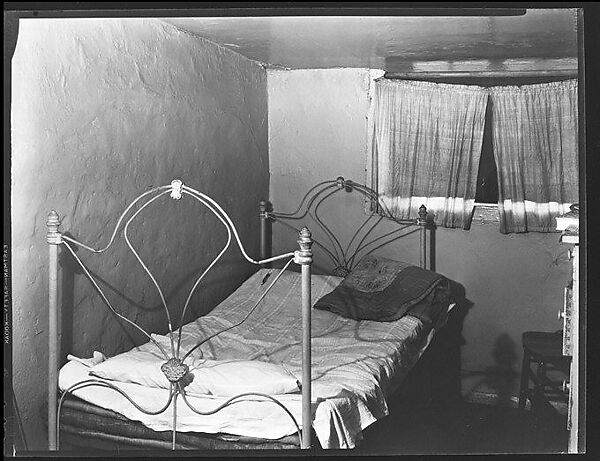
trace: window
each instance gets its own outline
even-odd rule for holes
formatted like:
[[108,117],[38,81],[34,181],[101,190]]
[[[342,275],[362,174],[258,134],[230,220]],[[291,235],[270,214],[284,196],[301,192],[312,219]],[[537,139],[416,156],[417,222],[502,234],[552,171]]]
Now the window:
[[492,126],[491,122],[492,112],[492,103],[491,98],[488,98],[486,111],[481,154],[477,181],[475,203],[497,204],[498,200],[498,192],[497,169],[494,157],[492,139]]
[[553,218],[577,198],[577,104],[577,80],[566,78],[547,82],[540,78],[470,78],[424,81],[385,78],[377,80],[373,109],[372,176],[373,184],[393,216],[399,219],[412,219],[417,212],[418,205],[425,204],[438,226],[469,229],[476,202],[498,212],[501,232],[553,232]]

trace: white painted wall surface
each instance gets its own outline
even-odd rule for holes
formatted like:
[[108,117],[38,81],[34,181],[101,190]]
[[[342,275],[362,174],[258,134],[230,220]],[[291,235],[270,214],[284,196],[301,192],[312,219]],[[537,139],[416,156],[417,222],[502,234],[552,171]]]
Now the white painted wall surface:
[[[463,285],[468,299],[474,303],[465,318],[462,334],[466,341],[462,349],[462,370],[486,372],[487,386],[503,395],[514,393],[522,355],[521,334],[527,330],[554,331],[562,328],[556,312],[562,307],[563,287],[568,283],[570,266],[565,249],[558,244],[558,234],[529,233],[504,235],[499,232],[497,223],[480,224],[475,220],[470,231],[438,228],[436,235],[436,270]],[[270,195],[276,211],[286,212],[294,210],[305,193],[318,182],[342,176],[364,184],[366,176],[366,147],[369,71],[365,69],[331,69],[327,70],[268,70],[269,113]],[[365,217],[360,195],[341,192],[328,199],[319,210],[323,221],[327,223],[345,246]],[[417,232],[380,248],[376,254],[419,264],[419,237]],[[280,224],[275,223],[273,228],[274,238],[274,254],[294,243],[296,236]],[[315,244],[315,270],[333,268],[328,257]],[[295,224],[308,226],[323,243],[331,246],[326,235],[308,218]],[[375,235],[382,235],[395,229],[391,223],[385,223]]]
[[[138,193],[180,177],[187,184],[212,196],[230,213],[250,254],[258,256],[258,201],[268,193],[267,106],[265,69],[238,54],[153,19],[29,19],[21,20],[12,66],[12,202],[13,383],[30,450],[46,448],[46,433],[42,420],[47,389],[47,271],[46,216],[54,208],[63,220],[60,229],[97,248],[105,245],[120,213]],[[141,213],[131,227],[131,239],[165,291],[173,312],[179,311],[195,278],[218,252],[226,239],[221,223],[201,205],[186,197],[178,203],[167,198]],[[89,357],[94,349],[113,355],[145,340],[141,335],[119,324],[82,274],[63,255],[59,279],[63,310],[63,359],[67,353]],[[82,249],[78,254],[104,282],[99,282],[116,307],[150,331],[165,333],[167,323],[157,292],[121,239],[105,256],[94,256]],[[242,261],[237,249],[226,253],[219,269],[201,286],[192,302],[192,315],[208,311],[242,282],[255,268]]]

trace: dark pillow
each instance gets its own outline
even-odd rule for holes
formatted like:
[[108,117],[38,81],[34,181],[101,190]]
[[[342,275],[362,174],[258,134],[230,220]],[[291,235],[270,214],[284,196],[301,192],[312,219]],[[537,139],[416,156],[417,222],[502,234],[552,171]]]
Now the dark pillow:
[[408,314],[414,315],[425,322],[434,323],[436,318],[450,302],[449,281],[440,274],[403,262],[375,256],[366,256],[357,266],[333,291],[325,295],[315,303],[315,308],[333,312],[345,317],[360,320],[394,321]]
[[412,265],[411,264],[378,256],[366,255],[359,263],[345,278],[342,283],[346,286],[364,292],[374,292],[381,291],[388,287],[402,270]]

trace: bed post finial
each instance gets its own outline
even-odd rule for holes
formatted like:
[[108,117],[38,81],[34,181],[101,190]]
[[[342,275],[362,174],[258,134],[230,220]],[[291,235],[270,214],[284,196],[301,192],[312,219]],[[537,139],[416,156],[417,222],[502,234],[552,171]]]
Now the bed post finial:
[[259,213],[261,217],[265,216],[266,213],[267,203],[265,200],[260,200],[259,203]]
[[419,208],[418,215],[417,224],[423,226],[427,225],[426,224],[427,218],[427,214],[428,214],[426,206],[423,203]]
[[46,223],[47,227],[47,242],[50,244],[54,244],[56,245],[62,243],[61,235],[58,230],[60,224],[59,215],[55,210],[51,210],[48,215]]
[[[269,256],[268,243],[268,219],[267,208],[267,201],[263,200],[260,200],[259,205],[260,232],[260,252],[261,260],[267,259],[270,255]],[[271,267],[269,266],[263,266],[266,267]]]
[[420,265],[424,270],[426,267],[426,244],[427,222],[427,214],[428,214],[426,206],[423,204],[419,207],[417,223],[420,227]]
[[312,263],[312,253],[311,249],[313,242],[311,233],[307,227],[303,227],[299,233],[298,243],[300,247],[300,250],[295,252],[295,257],[294,262],[301,265],[307,265]]
[[49,450],[57,450],[57,408],[58,378],[58,368],[59,364],[58,357],[59,346],[58,335],[58,245],[62,243],[61,235],[58,231],[60,222],[58,213],[53,209],[48,215],[46,223],[47,227],[47,241],[49,245],[49,264],[48,269],[49,279],[48,344],[49,349],[48,360],[48,442]]

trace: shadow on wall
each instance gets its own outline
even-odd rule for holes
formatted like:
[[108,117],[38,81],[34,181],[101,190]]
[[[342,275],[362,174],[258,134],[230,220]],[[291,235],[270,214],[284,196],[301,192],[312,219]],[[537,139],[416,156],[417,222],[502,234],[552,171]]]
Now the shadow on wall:
[[497,405],[502,406],[509,406],[513,392],[513,387],[517,373],[514,369],[517,362],[516,344],[507,333],[503,333],[496,339],[494,348],[492,353],[495,361],[495,365],[487,368],[485,372],[485,377],[482,382],[498,395]]
[[496,338],[492,354],[495,362],[493,366],[487,367],[484,371],[472,372],[469,373],[475,382],[469,385],[470,391],[467,393],[472,394],[480,392],[484,394],[488,394],[494,397],[494,405],[501,406],[510,407],[514,406],[513,398],[517,389],[517,379],[519,372],[514,370],[517,364],[518,354],[516,350],[516,344],[506,332]]
[[438,353],[434,358],[435,365],[433,369],[439,371],[439,377],[433,379],[433,396],[442,402],[449,403],[458,401],[461,397],[461,371],[462,367],[461,352],[461,347],[467,343],[462,333],[465,318],[474,304],[466,296],[466,291],[463,285],[450,279],[451,293],[456,304],[450,313],[446,324],[436,335],[435,339],[439,345]]
[[[65,365],[67,355],[74,352],[74,333],[75,289],[76,283],[92,284],[80,265],[67,249],[61,248],[59,255],[59,264],[61,268],[61,283],[60,290],[61,298],[60,309],[61,323],[60,366]],[[132,298],[118,289],[103,277],[86,266],[88,271],[103,291],[117,312],[135,321],[135,312],[141,310],[147,312],[165,312],[161,301],[150,306]],[[225,274],[217,275],[210,273],[204,278],[194,292],[182,323],[187,323],[207,313],[223,299],[218,299],[208,308],[198,301],[199,295],[203,289],[219,290],[219,286],[226,286],[229,282],[226,266],[238,264],[240,260],[233,258],[223,258],[211,271],[225,270]],[[164,296],[172,318],[174,329],[179,328],[180,318],[183,306],[191,288],[204,269],[206,265],[194,267],[171,288]],[[107,315],[114,317],[131,347],[147,341],[147,337],[117,317],[102,300],[99,293],[95,291],[95,295]],[[79,247],[72,242],[71,246],[76,254],[79,250]],[[165,315],[164,331],[160,333],[166,334],[168,329]],[[74,238],[71,233],[65,232],[65,236]],[[119,352],[113,351],[102,351],[110,354]],[[121,306],[128,306],[122,310]]]
[[[388,403],[392,417],[405,414],[408,408],[415,406],[419,408],[433,404],[435,407],[452,408],[461,401],[461,348],[466,342],[462,334],[463,323],[466,316],[473,303],[466,298],[464,286],[451,280],[452,292],[456,305],[449,314],[446,325],[437,332],[429,346],[414,366],[400,387],[390,399]],[[371,433],[383,425],[389,425],[389,419],[384,419],[374,424],[374,429],[367,429],[367,433]],[[398,434],[390,434],[392,438]]]

